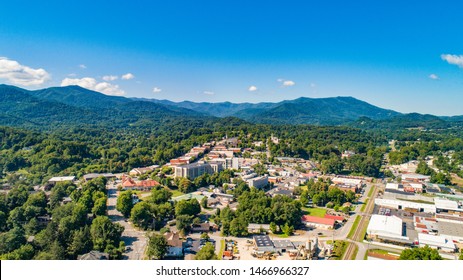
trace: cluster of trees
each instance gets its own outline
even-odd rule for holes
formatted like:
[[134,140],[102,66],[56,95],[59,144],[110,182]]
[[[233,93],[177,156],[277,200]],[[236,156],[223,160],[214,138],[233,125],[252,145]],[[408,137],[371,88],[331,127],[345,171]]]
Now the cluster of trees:
[[399,260],[442,260],[443,258],[441,257],[436,249],[433,249],[426,245],[425,247],[417,247],[403,250],[401,254],[400,255]]
[[[48,199],[44,192],[29,193],[29,189],[23,186],[15,187],[6,194],[0,194],[0,258],[5,259],[76,259],[78,255],[84,254],[92,250],[96,250],[108,253],[112,259],[120,258],[125,247],[120,238],[123,230],[122,226],[112,223],[106,215],[106,196],[105,189],[106,179],[98,178],[83,184],[80,188],[70,183],[57,183],[52,190]],[[63,204],[63,197],[71,197],[73,201]]]
[[163,187],[159,187],[152,189],[151,194],[147,199],[134,205],[132,198],[133,193],[130,191],[123,192],[119,195],[116,208],[118,210],[131,220],[137,227],[144,229],[152,228],[158,230],[174,215],[174,209],[172,205],[169,201],[172,195],[171,192]]
[[311,198],[314,205],[333,208],[337,211],[344,203],[348,202],[352,203],[356,201],[356,196],[354,192],[350,191],[345,192],[335,187],[330,187],[332,183],[329,179],[327,180],[320,179],[316,182],[313,180],[309,180],[307,184],[307,190],[303,190],[301,193],[301,201],[304,205],[308,203],[308,198]]
[[426,162],[422,161],[420,161],[415,172],[419,174],[431,176],[431,182],[434,183],[448,185],[452,184],[451,183],[451,177],[449,173],[437,172],[433,169],[428,166]]
[[245,236],[249,234],[247,228],[249,223],[268,224],[272,224],[275,231],[286,229],[286,233],[291,234],[294,229],[300,225],[302,216],[301,203],[288,197],[279,195],[272,198],[268,197],[262,190],[252,189],[241,194],[238,198],[239,205],[237,210],[233,211],[227,207],[222,210],[217,212],[214,218],[215,222],[221,225],[222,235]]

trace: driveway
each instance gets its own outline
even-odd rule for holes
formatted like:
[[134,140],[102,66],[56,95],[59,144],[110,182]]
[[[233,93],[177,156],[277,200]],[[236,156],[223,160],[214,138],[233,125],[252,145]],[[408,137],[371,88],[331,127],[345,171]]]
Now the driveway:
[[126,220],[120,212],[116,210],[116,207],[118,191],[117,188],[113,182],[109,182],[107,186],[108,194],[108,201],[107,205],[108,211],[108,215],[111,221],[121,224],[124,228],[121,239],[129,249],[123,254],[123,259],[136,260],[140,260],[144,259],[144,254],[146,249],[147,243],[147,239],[144,232],[136,229],[131,223]]

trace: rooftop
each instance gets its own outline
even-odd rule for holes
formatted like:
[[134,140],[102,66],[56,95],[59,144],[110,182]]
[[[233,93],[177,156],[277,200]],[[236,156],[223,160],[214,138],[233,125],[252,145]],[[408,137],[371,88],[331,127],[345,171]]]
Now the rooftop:
[[256,235],[252,238],[254,238],[255,243],[257,247],[273,247],[273,243],[269,237],[270,236],[264,235]]

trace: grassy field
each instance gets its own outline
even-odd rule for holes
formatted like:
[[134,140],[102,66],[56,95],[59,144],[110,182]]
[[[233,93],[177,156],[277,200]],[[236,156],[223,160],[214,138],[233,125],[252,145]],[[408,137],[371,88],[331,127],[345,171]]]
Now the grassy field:
[[352,238],[355,233],[356,229],[358,226],[361,219],[361,216],[357,216],[354,222],[348,235],[348,238]]
[[223,239],[221,240],[220,241],[220,247],[219,256],[218,254],[219,259],[222,259],[223,253],[225,249],[225,240]]
[[320,208],[312,208],[302,207],[302,209],[305,213],[303,214],[319,217],[324,217],[327,211],[326,209]]
[[452,184],[454,184],[460,187],[463,187],[463,178],[461,178],[458,176],[454,174],[452,174]]
[[351,260],[355,260],[357,256],[359,249],[357,245],[355,245],[354,253],[353,254]]

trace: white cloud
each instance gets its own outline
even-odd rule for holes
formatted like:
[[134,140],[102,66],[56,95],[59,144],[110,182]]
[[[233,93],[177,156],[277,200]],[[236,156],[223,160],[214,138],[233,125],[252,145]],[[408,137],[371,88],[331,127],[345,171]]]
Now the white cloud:
[[287,87],[294,86],[295,84],[295,82],[291,80],[287,80],[279,78],[279,79],[276,80],[280,83],[281,83],[282,87]]
[[153,89],[153,93],[159,93],[163,90],[161,88],[155,87]]
[[88,77],[84,77],[86,78],[80,78],[82,79],[76,78],[77,79],[66,78],[61,82],[61,86],[77,85],[88,89],[100,92],[107,95],[121,96],[125,94],[125,92],[118,87],[120,86],[106,82],[97,82],[94,78]]
[[435,74],[430,74],[428,77],[433,80],[439,80],[439,77]]
[[123,74],[121,78],[124,80],[129,80],[134,78],[135,77],[132,73],[128,73],[124,75]]
[[255,86],[253,85],[249,87],[248,90],[249,91],[254,92],[252,91],[256,91],[259,89]]
[[102,79],[106,81],[113,81],[118,79],[118,76],[114,75],[105,75],[107,76],[103,76]]
[[24,65],[21,65],[18,61],[11,60],[5,57],[0,57],[0,79],[4,79],[13,84],[23,86],[34,86],[41,85],[51,78],[50,74],[42,68],[34,69]]
[[317,87],[316,86],[316,84],[314,83],[310,83],[310,87],[313,88]]
[[290,80],[285,80],[287,81],[283,81],[282,85],[286,87],[290,86],[294,86],[295,84],[295,82]]
[[86,65],[82,64],[81,65],[80,63],[79,68],[84,69],[88,68],[87,67]]
[[460,67],[461,68],[463,68],[463,55],[455,55],[447,54],[443,54],[442,53],[441,58],[447,62],[447,63],[456,65]]
[[215,95],[215,93],[211,91],[203,91],[203,94],[210,95]]

